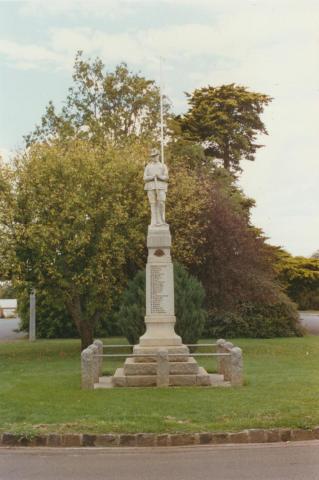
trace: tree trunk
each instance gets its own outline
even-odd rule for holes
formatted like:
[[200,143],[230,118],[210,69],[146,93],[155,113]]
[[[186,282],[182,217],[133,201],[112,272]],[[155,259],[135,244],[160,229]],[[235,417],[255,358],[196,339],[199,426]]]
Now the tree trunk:
[[94,327],[91,325],[83,322],[80,328],[81,344],[81,350],[83,350],[93,343],[94,339],[93,332],[94,334]]
[[76,294],[66,302],[67,307],[72,319],[76,326],[81,339],[81,350],[86,348],[93,343],[94,326],[96,321],[97,315],[92,318],[92,322],[88,322],[87,319],[84,319],[81,304],[80,296]]

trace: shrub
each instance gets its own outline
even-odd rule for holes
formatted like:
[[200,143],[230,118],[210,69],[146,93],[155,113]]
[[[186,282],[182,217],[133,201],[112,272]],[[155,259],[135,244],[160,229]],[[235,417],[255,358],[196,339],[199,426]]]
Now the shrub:
[[120,300],[120,308],[116,315],[117,320],[121,331],[131,345],[138,342],[139,337],[145,332],[145,326],[144,319],[146,311],[145,310],[145,269],[137,273],[133,279],[129,281],[126,290],[124,291]]
[[177,334],[182,337],[183,343],[188,344],[193,344],[197,342],[201,335],[207,318],[207,314],[203,307],[205,296],[205,292],[200,282],[193,276],[189,274],[185,268],[180,264],[176,263],[174,266],[175,302],[175,311],[177,319],[175,329]]
[[221,337],[226,337],[230,338],[235,337],[267,338],[276,337],[303,336],[303,329],[299,322],[298,312],[295,305],[283,294],[276,303],[268,304],[256,304],[248,303],[242,304],[236,312],[211,312],[206,327],[206,335],[216,338]]
[[[177,319],[175,329],[177,334],[181,336],[184,343],[196,343],[202,333],[206,318],[206,312],[203,308],[204,295],[204,289],[198,280],[189,274],[185,268],[180,264],[174,264],[175,304],[175,311]],[[145,315],[145,270],[138,272],[134,278],[128,284],[127,288],[122,295],[119,310],[117,314],[118,321],[121,331],[131,344],[138,343],[139,338],[145,331],[144,317]]]

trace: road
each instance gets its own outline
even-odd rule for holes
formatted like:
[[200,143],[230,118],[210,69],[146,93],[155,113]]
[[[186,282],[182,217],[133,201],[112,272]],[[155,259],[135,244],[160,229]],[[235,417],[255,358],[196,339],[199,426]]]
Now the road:
[[309,334],[315,335],[319,335],[319,312],[317,311],[300,311],[299,313],[302,325],[304,326]]
[[0,341],[5,340],[14,340],[26,337],[26,333],[22,332],[15,332],[14,330],[18,328],[19,326],[19,320],[18,318],[8,319],[2,319],[1,317],[0,322]]
[[174,480],[287,480],[319,480],[319,441],[289,443],[212,446],[153,448],[100,448],[84,449],[74,448],[70,449],[26,448],[0,448],[0,480],[147,480],[157,480],[161,479]]

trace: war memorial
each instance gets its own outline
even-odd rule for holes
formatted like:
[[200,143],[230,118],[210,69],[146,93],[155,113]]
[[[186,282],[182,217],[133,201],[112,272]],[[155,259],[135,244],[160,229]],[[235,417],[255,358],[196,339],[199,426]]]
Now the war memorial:
[[159,387],[178,386],[226,386],[242,384],[242,354],[241,349],[224,340],[218,340],[216,344],[217,352],[212,354],[218,356],[218,374],[208,374],[204,368],[200,366],[190,352],[189,346],[183,344],[181,337],[177,335],[174,329],[176,321],[174,305],[174,278],[173,265],[170,251],[172,240],[169,226],[165,220],[165,204],[168,187],[168,169],[164,162],[160,160],[160,152],[156,149],[152,149],[150,153],[150,159],[144,170],[144,188],[147,193],[151,211],[151,221],[148,227],[147,240],[148,256],[146,268],[146,311],[145,322],[146,330],[139,340],[139,344],[133,346],[133,353],[127,356],[123,368],[117,368],[113,377],[102,377],[102,359],[111,355],[104,354],[102,341],[98,340],[82,352],[82,388],[138,387],[155,386]]

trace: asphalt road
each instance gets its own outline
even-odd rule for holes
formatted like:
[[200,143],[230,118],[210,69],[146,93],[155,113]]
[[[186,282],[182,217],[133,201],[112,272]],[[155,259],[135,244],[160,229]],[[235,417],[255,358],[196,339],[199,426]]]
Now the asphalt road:
[[319,335],[319,313],[318,311],[314,312],[306,311],[300,311],[299,313],[302,325],[304,326],[309,334],[315,335]]
[[129,480],[215,480],[319,480],[319,441],[309,441],[292,443],[215,446],[205,446],[174,448],[125,448],[93,449],[4,448],[0,449],[0,480]]
[[18,328],[19,326],[19,318],[7,319],[2,319],[1,317],[0,322],[0,341],[3,340],[14,340],[26,337],[26,333],[22,332],[15,332],[14,330]]

